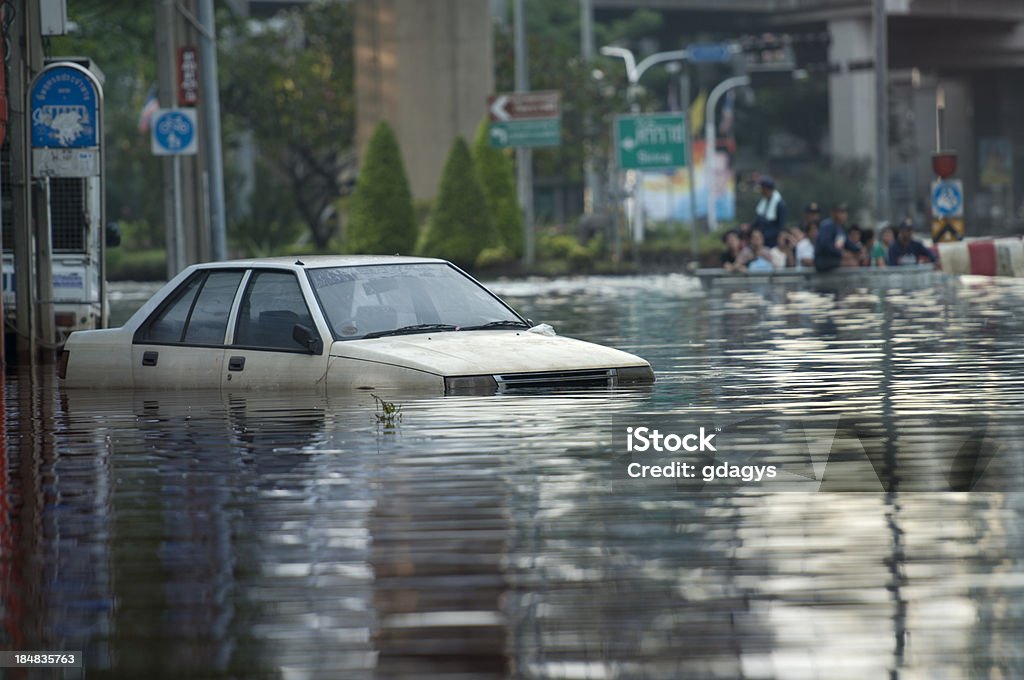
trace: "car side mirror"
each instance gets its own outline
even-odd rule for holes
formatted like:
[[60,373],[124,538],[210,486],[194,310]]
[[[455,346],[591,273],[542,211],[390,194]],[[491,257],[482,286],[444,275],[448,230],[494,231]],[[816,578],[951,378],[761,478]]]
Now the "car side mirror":
[[310,354],[317,355],[322,354],[323,350],[323,342],[313,329],[301,324],[294,324],[292,332],[292,337],[296,342],[307,350]]

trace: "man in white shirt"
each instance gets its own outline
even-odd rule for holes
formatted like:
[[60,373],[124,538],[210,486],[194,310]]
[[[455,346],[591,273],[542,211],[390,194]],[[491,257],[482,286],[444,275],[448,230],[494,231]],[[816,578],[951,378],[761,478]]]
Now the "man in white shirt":
[[817,237],[818,226],[821,216],[820,206],[815,202],[811,202],[805,207],[804,216],[804,222],[802,227],[795,227],[790,230],[796,243],[795,252],[796,267],[814,267],[814,244]]

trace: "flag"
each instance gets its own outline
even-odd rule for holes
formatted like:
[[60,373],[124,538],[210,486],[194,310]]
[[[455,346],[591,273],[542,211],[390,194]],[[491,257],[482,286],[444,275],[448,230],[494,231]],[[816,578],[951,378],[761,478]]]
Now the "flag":
[[138,123],[138,131],[146,134],[149,130],[150,123],[153,116],[160,107],[160,104],[157,95],[157,89],[154,84],[149,90],[140,112]]
[[695,138],[702,138],[703,134],[704,120],[704,116],[707,99],[707,92],[702,90],[689,106],[689,115],[691,135]]

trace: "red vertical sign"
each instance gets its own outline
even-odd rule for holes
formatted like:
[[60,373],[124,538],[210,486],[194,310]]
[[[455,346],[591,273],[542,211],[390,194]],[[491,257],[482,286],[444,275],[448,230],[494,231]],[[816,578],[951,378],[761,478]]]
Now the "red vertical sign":
[[191,107],[196,105],[199,100],[198,57],[197,49],[193,46],[178,47],[177,61],[178,71],[178,90],[177,105],[183,107]]

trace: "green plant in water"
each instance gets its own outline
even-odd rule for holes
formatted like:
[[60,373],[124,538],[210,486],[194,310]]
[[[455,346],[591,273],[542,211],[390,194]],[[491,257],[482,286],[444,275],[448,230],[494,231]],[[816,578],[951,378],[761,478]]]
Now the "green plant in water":
[[375,401],[376,407],[375,417],[378,424],[382,424],[386,427],[394,427],[397,423],[401,421],[401,405],[390,402],[376,395],[371,393],[371,395]]

